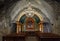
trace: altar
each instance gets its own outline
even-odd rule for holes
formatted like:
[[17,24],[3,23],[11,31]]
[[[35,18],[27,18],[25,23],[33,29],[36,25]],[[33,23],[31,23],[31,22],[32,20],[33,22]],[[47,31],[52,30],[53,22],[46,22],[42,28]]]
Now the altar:
[[41,41],[46,40],[47,41],[51,41],[49,40],[54,41],[52,40],[57,41],[57,40],[60,41],[60,36],[52,33],[48,33],[36,32],[24,32],[17,34],[18,33],[14,33],[7,35],[3,36],[3,41],[31,41],[29,40],[33,41],[31,40]]

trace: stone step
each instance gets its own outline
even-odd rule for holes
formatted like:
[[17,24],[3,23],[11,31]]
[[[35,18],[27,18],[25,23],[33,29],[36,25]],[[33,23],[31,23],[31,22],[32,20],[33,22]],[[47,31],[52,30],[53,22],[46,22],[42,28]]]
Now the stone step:
[[28,36],[27,38],[26,36],[26,41],[38,41],[36,36]]

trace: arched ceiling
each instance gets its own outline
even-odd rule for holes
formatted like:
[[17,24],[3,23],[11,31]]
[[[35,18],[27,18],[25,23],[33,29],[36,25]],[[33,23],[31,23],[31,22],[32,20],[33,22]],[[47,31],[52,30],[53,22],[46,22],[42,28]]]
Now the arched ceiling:
[[16,21],[20,21],[19,20],[25,13],[28,17],[30,13],[31,14],[33,14],[31,16],[35,15],[34,14],[38,16],[42,22],[43,20],[43,19],[42,15],[33,9],[31,9],[33,8],[29,6],[25,9],[22,10],[24,11],[21,11],[17,16],[19,17],[16,17]]
[[[49,19],[51,23],[53,23],[54,15],[52,14],[53,12],[53,10],[51,6],[44,1],[40,0],[36,0],[32,1],[23,0],[18,2],[17,2],[15,7],[13,9],[11,13],[11,18],[12,22],[13,20],[17,21],[15,20],[17,15],[19,14],[22,9],[29,6],[29,3],[31,3],[31,7],[32,6],[40,10],[41,10],[42,14],[43,12],[42,17],[45,17],[43,18],[47,20]],[[46,19],[46,18],[47,18],[48,19]]]

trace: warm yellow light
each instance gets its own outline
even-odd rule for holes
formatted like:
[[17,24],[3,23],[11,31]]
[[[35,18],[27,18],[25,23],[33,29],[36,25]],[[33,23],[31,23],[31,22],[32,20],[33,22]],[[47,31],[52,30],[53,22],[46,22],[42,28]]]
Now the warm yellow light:
[[[33,11],[31,12],[38,16],[41,21],[43,21],[43,19],[42,15],[41,15],[37,12],[35,11]],[[20,13],[16,20],[17,21],[19,21],[21,17],[25,14],[27,13],[25,12],[21,12],[23,13]]]
[[40,25],[39,28],[41,29],[39,29],[42,33],[43,31],[43,23],[38,24]]

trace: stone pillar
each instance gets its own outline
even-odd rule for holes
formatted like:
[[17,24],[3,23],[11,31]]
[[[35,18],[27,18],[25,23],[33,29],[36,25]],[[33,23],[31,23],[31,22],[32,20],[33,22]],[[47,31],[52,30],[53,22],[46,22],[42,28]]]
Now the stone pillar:
[[11,30],[12,29],[11,31],[12,33],[16,33],[16,29],[17,25],[16,23],[12,23],[11,26],[12,26]]

